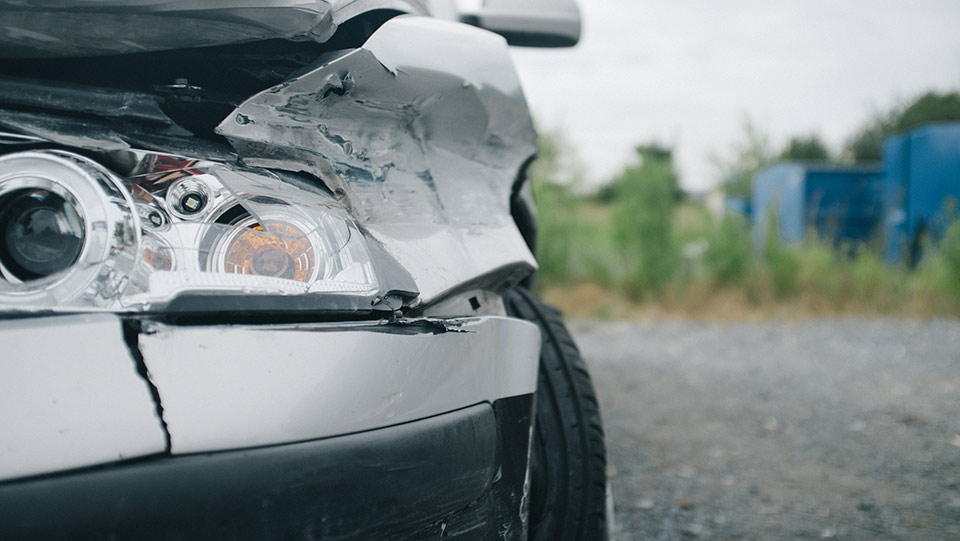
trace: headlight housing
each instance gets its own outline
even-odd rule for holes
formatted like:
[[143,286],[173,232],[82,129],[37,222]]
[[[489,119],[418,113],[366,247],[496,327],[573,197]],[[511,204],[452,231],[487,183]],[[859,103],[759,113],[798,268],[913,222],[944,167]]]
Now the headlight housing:
[[118,300],[126,289],[138,263],[137,247],[140,242],[138,219],[133,210],[133,200],[119,179],[86,158],[63,152],[21,152],[0,157],[0,276],[0,307],[30,309],[63,307],[80,305],[99,308],[109,306]]
[[411,278],[366,235],[331,195],[306,182],[280,178],[267,171],[154,153],[139,153],[134,168],[124,179],[87,157],[63,151],[29,151],[0,156],[0,311],[57,311],[102,310],[130,312],[211,312],[227,310],[320,311],[398,309],[403,299],[417,296]]

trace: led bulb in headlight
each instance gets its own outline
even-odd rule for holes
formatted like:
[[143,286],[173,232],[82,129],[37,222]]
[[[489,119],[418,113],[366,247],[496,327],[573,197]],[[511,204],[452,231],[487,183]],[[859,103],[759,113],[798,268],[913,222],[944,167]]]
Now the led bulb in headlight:
[[132,199],[121,180],[92,160],[67,152],[39,151],[17,153],[0,157],[0,305],[109,306],[121,296],[138,259],[139,226]]

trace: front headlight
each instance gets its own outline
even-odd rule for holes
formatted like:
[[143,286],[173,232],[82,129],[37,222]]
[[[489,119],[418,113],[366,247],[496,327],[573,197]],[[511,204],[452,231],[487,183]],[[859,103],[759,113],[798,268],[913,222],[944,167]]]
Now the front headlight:
[[[142,153],[134,170],[123,179],[89,158],[62,151],[15,152],[0,159],[0,311],[84,310],[141,311],[314,310],[319,311],[398,309],[397,297],[382,305],[388,296],[415,297],[411,278],[364,233],[331,195],[304,182],[284,181],[269,172],[152,153]],[[386,284],[379,274],[388,276],[394,283]]]

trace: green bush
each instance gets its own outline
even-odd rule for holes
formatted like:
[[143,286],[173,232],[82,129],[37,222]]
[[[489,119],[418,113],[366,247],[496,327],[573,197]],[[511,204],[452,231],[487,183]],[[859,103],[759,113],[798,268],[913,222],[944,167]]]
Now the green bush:
[[547,282],[561,283],[572,280],[571,265],[572,259],[577,256],[578,243],[572,242],[573,237],[577,232],[579,225],[576,220],[577,202],[564,186],[545,182],[535,182],[533,186],[538,209],[538,233],[537,256],[540,267],[539,278]]
[[798,270],[798,288],[808,291],[815,291],[823,294],[835,304],[839,304],[849,294],[850,288],[849,274],[844,267],[844,262],[838,255],[832,246],[813,237],[808,237],[812,239],[795,248]]
[[903,290],[903,278],[898,270],[885,264],[876,252],[868,250],[861,250],[851,262],[849,270],[852,284],[851,295],[854,299],[862,303],[869,303],[885,310],[892,308],[891,304],[895,304],[902,296]]
[[673,235],[672,223],[676,181],[669,156],[665,157],[652,153],[645,155],[639,148],[641,154],[642,164],[625,169],[616,182],[616,196],[613,213],[613,226],[616,242],[622,251],[623,260],[628,270],[625,274],[625,285],[628,292],[636,296],[656,296],[673,278],[679,260],[677,244]]
[[[956,298],[960,297],[960,221],[955,221],[947,230],[936,251],[933,255],[927,257],[920,272],[921,279],[929,287],[936,288],[944,294]],[[928,246],[927,251],[932,250]]]
[[960,295],[960,222],[956,222],[949,228],[941,246],[939,253],[946,270],[947,284],[947,290],[956,295]]
[[[758,250],[754,243],[754,231],[744,218],[735,214],[716,222],[701,203],[678,197],[670,150],[653,144],[637,148],[639,162],[628,167],[599,196],[580,193],[577,174],[563,163],[563,140],[545,138],[540,159],[530,171],[539,217],[538,259],[540,264],[539,284],[545,288],[590,283],[637,298],[670,306],[699,306],[698,298],[743,299],[760,307],[779,304],[806,307],[816,312],[827,310],[912,314],[960,314],[960,222],[954,222],[938,245],[927,239],[921,251],[925,257],[915,272],[907,265],[891,266],[883,263],[878,245],[836,247],[829,239],[818,239],[812,232],[801,245],[784,246],[776,226],[779,221],[775,213],[768,216],[766,235]],[[944,216],[956,218],[956,207],[946,206]]]
[[744,217],[737,215],[730,215],[723,218],[708,234],[708,244],[704,256],[704,264],[708,276],[715,285],[730,286],[740,283],[749,273],[753,256],[753,249],[749,225]]
[[797,291],[798,281],[800,273],[800,261],[795,251],[783,245],[777,225],[779,221],[777,212],[770,212],[767,221],[767,227],[762,254],[762,263],[770,278],[774,296],[780,299],[794,295]]
[[598,220],[589,218],[590,204],[585,198],[577,196],[564,186],[544,183],[535,185],[534,195],[538,206],[538,235],[537,258],[540,266],[539,281],[546,285],[569,284],[584,282],[592,282],[607,286],[613,286],[621,281],[622,261],[613,241],[614,234],[608,221],[602,218]]

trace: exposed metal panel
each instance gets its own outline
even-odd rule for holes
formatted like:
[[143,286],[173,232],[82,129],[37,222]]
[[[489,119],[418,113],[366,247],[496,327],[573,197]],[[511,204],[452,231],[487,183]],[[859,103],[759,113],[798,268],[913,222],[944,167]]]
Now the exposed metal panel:
[[489,317],[459,320],[425,320],[405,325],[331,325],[175,327],[153,323],[140,337],[140,350],[161,398],[174,454],[231,449],[307,440],[393,425],[503,398],[532,393],[536,387],[540,339],[536,325],[510,318]]
[[317,68],[248,99],[218,127],[248,165],[312,172],[345,198],[355,216],[415,278],[424,304],[488,276],[486,287],[496,289],[511,285],[534,270],[535,262],[509,214],[510,191],[524,163],[536,153],[536,137],[522,90],[503,37],[465,25],[421,17],[397,17],[385,23],[362,47],[328,59]]
[[125,344],[119,318],[103,314],[0,321],[0,439],[0,480],[98,464],[163,452],[166,448],[165,434],[147,384],[137,373],[136,363]]

